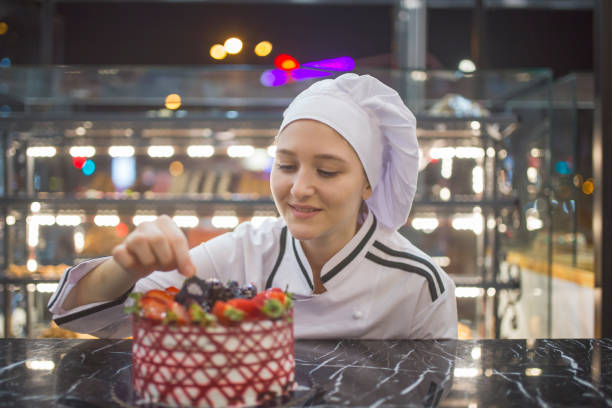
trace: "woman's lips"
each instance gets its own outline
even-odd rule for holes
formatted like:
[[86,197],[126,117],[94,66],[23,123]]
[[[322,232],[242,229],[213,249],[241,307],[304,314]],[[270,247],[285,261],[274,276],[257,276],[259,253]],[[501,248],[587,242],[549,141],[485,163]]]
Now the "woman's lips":
[[304,219],[310,218],[319,213],[321,209],[315,207],[309,206],[305,206],[288,204],[294,217]]

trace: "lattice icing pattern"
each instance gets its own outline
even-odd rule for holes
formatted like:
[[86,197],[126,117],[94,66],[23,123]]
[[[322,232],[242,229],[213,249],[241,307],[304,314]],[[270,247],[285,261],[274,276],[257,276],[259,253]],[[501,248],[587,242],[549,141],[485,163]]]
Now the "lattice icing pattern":
[[196,326],[161,325],[147,319],[136,318],[134,322],[133,365],[133,383],[136,393],[147,402],[160,403],[172,406],[220,407],[228,406],[238,407],[258,404],[268,399],[286,394],[293,389],[295,368],[293,324],[285,319],[244,322],[237,326],[204,328]]

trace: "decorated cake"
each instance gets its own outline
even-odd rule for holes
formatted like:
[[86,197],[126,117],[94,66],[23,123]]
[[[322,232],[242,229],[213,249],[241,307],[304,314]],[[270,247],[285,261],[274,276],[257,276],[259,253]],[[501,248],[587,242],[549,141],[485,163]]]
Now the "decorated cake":
[[133,314],[133,386],[138,398],[144,402],[172,406],[216,407],[237,407],[257,405],[286,395],[293,390],[295,361],[291,295],[275,287],[260,293],[252,286],[242,287],[231,281],[225,285],[215,279],[201,280],[195,277],[186,280],[181,289],[171,288],[131,294],[134,302],[127,310]]

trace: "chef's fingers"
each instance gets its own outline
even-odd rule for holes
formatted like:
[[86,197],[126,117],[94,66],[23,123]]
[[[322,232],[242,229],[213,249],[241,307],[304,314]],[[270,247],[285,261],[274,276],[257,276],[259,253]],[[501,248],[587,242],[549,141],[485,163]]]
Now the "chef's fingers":
[[138,230],[136,233],[145,236],[149,246],[156,260],[156,264],[154,265],[154,269],[164,271],[172,270],[176,268],[176,261],[174,253],[167,238],[167,234],[157,221],[155,222],[145,222],[139,225]]
[[122,268],[127,271],[135,272],[140,275],[142,274],[142,270],[140,270],[139,265],[139,261],[129,252],[124,244],[120,244],[115,247],[112,252],[113,258],[118,265]]
[[157,268],[157,260],[151,249],[148,236],[140,231],[135,231],[127,237],[124,242],[129,253],[137,259],[137,261],[144,270],[151,271]]
[[165,235],[174,253],[174,257],[179,273],[187,277],[195,276],[196,270],[189,253],[189,247],[187,239],[182,231],[171,218],[165,215],[163,215],[158,218],[158,224]]

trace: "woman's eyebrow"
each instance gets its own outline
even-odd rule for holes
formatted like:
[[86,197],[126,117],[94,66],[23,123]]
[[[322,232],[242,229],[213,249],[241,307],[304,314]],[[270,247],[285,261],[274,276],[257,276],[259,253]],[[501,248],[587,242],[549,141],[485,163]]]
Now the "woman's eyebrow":
[[317,154],[319,155],[314,155],[315,159],[322,160],[331,160],[339,162],[343,164],[347,162],[343,159],[337,156],[329,154]]
[[[331,160],[336,161],[345,164],[346,162],[347,161],[338,156],[330,154],[318,154],[313,157],[317,160]],[[290,150],[286,149],[279,149],[276,151],[276,155],[277,154],[295,157],[296,153]]]
[[286,155],[290,156],[294,156],[296,155],[293,151],[285,149],[278,149],[276,152],[276,154]]

